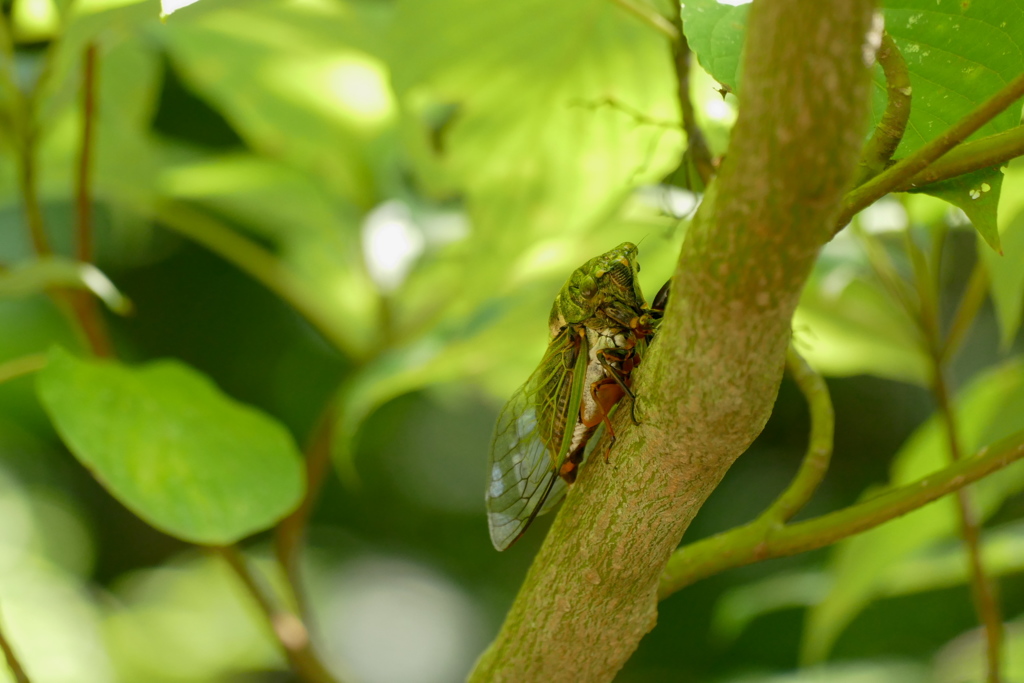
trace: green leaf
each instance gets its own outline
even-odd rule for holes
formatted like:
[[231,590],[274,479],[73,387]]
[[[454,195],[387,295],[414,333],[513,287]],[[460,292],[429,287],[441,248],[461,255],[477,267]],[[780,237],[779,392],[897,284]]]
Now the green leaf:
[[[941,541],[956,537],[960,528],[954,497],[946,497],[921,509],[840,543],[831,555],[830,568],[834,583],[827,597],[809,612],[802,649],[804,661],[815,662],[823,659],[846,626],[872,601],[884,594],[887,573],[895,565]],[[1015,360],[978,377],[961,393],[955,407],[963,453],[972,454],[981,447],[1024,428],[1024,366]],[[893,460],[890,486],[904,485],[947,466],[949,459],[945,428],[938,416],[933,416],[911,436]],[[1024,488],[1024,464],[1018,463],[986,478],[971,487],[973,498],[982,519],[989,517],[1008,496]]]
[[1006,169],[1005,178],[1008,191],[1002,194],[999,212],[999,219],[1002,253],[998,254],[988,249],[979,248],[979,255],[986,267],[989,278],[989,287],[1000,330],[1000,341],[1003,349],[1009,349],[1021,325],[1024,308],[1024,200],[1024,165],[1012,164]]
[[817,371],[830,376],[846,376],[865,374],[926,386],[930,376],[930,364],[912,322],[890,295],[870,276],[861,251],[849,235],[841,233],[823,252],[805,288],[793,320],[794,340],[802,354]]
[[720,4],[715,0],[688,0],[682,4],[681,15],[688,44],[697,57],[700,64],[713,78],[733,91],[738,91],[740,63],[749,5],[732,6]]
[[68,448],[120,502],[156,528],[190,542],[215,545],[229,544],[272,525],[295,508],[304,493],[303,465],[290,434],[273,419],[224,395],[204,376],[176,361],[164,360],[134,369],[116,363],[80,360],[54,346],[47,367],[38,375],[37,392],[48,414]]
[[971,221],[974,227],[991,249],[998,253],[1002,252],[997,221],[997,212],[1003,179],[1003,175],[999,167],[992,167],[968,173],[948,180],[924,186],[918,190],[946,201],[962,209]]
[[8,270],[0,270],[0,297],[20,297],[32,295],[56,287],[68,287],[89,290],[104,302],[110,310],[123,315],[130,313],[132,309],[131,303],[100,270],[91,264],[79,262],[57,256],[50,256],[19,264]]
[[397,49],[391,61],[396,92],[404,105],[406,141],[415,151],[419,177],[436,191],[464,194],[476,229],[493,242],[482,246],[485,253],[515,254],[539,235],[576,233],[604,219],[636,185],[656,181],[678,164],[683,144],[672,60],[666,38],[613,2],[524,0],[496,5],[475,0],[401,0],[393,38]]
[[[906,156],[931,140],[1005,85],[1024,70],[1024,7],[1015,2],[963,2],[959,0],[885,0],[884,7],[886,30],[894,39],[906,61],[911,80],[912,100],[910,123],[895,156]],[[1007,130],[1020,124],[1020,106],[1011,106],[980,129],[972,138],[981,137]],[[884,108],[884,78],[877,69],[873,121],[878,121]]]

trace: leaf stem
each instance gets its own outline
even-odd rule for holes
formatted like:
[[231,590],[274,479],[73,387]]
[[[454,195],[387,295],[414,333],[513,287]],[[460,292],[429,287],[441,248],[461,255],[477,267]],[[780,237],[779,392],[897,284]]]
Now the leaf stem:
[[887,32],[883,32],[882,41],[876,56],[883,70],[886,81],[887,104],[884,112],[862,153],[861,168],[855,185],[859,185],[883,171],[902,140],[910,116],[912,95],[911,87],[907,65],[893,39]]
[[673,25],[664,17],[643,0],[638,4],[631,0],[610,0],[615,4],[636,17],[645,24],[662,34],[673,42],[677,41],[681,35]]
[[941,358],[944,363],[952,359],[985,300],[987,294],[989,281],[987,271],[982,260],[977,258],[965,290],[955,312],[944,344],[941,350]]
[[21,664],[11,644],[7,638],[2,628],[0,628],[0,650],[2,650],[8,666],[13,676],[16,683],[31,683],[30,679]]
[[835,415],[828,388],[824,378],[812,369],[791,344],[787,350],[787,369],[807,401],[811,422],[809,440],[806,452],[796,475],[790,485],[762,515],[782,525],[792,518],[808,502],[819,485],[828,469],[833,449]]
[[846,225],[855,214],[886,194],[900,187],[983,126],[1024,95],[1024,73],[1012,80],[994,95],[970,112],[944,132],[909,156],[848,193],[845,197],[834,228],[836,232]]
[[277,608],[270,596],[251,571],[244,556],[234,545],[210,548],[217,554],[224,559],[254,599],[265,616],[277,641],[296,674],[306,683],[339,683],[336,679],[318,659],[312,648],[307,627],[297,615]]
[[988,447],[982,448],[976,455],[961,460],[915,482],[887,491],[865,501],[813,519],[779,527],[767,523],[761,518],[751,523],[684,547],[673,554],[660,582],[659,598],[663,599],[673,593],[702,579],[729,569],[769,559],[789,556],[827,546],[917,509],[988,475],[1024,457],[1024,430]]

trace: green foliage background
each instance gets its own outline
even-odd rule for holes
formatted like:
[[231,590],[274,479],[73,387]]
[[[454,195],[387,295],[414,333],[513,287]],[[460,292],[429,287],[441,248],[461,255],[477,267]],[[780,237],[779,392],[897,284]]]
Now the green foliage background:
[[[669,182],[685,150],[669,42],[612,1],[342,0],[203,0],[160,21],[156,0],[17,0],[3,5],[17,48],[0,73],[0,362],[49,352],[46,370],[0,383],[0,618],[37,682],[290,681],[256,610],[219,561],[184,541],[215,544],[240,541],[275,583],[268,529],[297,503],[302,473],[297,454],[330,400],[334,465],[310,528],[309,580],[324,657],[353,681],[447,681],[461,678],[497,629],[546,530],[545,519],[508,553],[496,554],[488,542],[483,507],[486,455],[496,411],[542,355],[550,300],[573,267],[624,240],[641,242],[642,282],[650,297],[669,276],[697,196]],[[621,681],[818,680],[792,671],[802,662],[824,661],[826,681],[980,681],[980,649],[951,507],[944,501],[832,549],[728,572],[686,589],[661,605],[658,626],[619,676]],[[873,275],[861,245],[847,230],[825,248],[794,321],[796,345],[829,380],[838,416],[834,466],[805,515],[837,509],[886,484],[908,482],[944,463],[927,383],[927,360],[910,322]],[[989,275],[989,299],[953,367],[968,451],[1023,428],[1024,377],[1017,359],[1024,279],[1024,167],[1011,165],[938,195],[966,211],[999,257],[949,204],[924,194],[885,199],[857,220],[890,247],[906,225],[922,245],[939,230],[950,230],[942,263],[943,307],[950,314],[977,259]],[[915,95],[911,125],[897,156],[912,152],[1024,69],[1024,18],[1018,2],[886,2],[886,19],[909,65]],[[71,255],[74,181],[81,126],[81,54],[89,42],[99,46],[94,208],[98,266],[118,289],[104,299],[129,315],[104,311],[122,365],[74,360],[85,349],[44,288],[84,282],[74,264],[35,260],[16,181],[20,93],[40,83],[30,120],[38,126],[39,193],[53,249]],[[808,433],[802,398],[787,382],[766,430],[713,494],[686,536],[688,542],[747,521],[766,507],[794,473]],[[742,93],[738,67],[745,9],[699,0],[682,8],[687,37],[696,55],[693,97],[714,154],[724,153],[737,98],[716,93],[716,80]],[[1024,679],[1024,496],[1024,469],[1017,465],[979,485],[993,573],[1000,575],[1011,672]],[[993,134],[1019,125],[1019,105],[978,133]],[[873,116],[885,106],[881,75]],[[985,202],[968,201],[986,183]]]

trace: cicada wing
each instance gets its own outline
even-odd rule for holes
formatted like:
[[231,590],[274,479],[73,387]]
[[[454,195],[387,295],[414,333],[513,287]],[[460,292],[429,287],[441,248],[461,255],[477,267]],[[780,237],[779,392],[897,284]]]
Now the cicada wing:
[[557,474],[568,448],[572,427],[579,412],[581,385],[586,358],[586,344],[573,330],[567,329],[552,341],[540,365],[528,381],[516,392],[500,414],[492,443],[490,480],[486,495],[489,527],[493,545],[502,551],[519,538],[536,516],[550,510],[565,493],[565,484]]
[[492,543],[499,551],[507,548],[522,534],[541,510],[556,481],[560,481],[557,470],[552,464],[552,458],[538,428],[536,410],[523,388],[515,394],[503,410],[499,418],[492,447],[490,481],[486,496],[488,521]]

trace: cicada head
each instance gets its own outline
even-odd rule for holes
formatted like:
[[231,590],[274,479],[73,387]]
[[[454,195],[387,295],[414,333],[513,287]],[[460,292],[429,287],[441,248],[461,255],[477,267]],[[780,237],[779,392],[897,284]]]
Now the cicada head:
[[599,308],[608,304],[617,304],[628,310],[640,310],[646,307],[637,276],[640,267],[637,261],[638,247],[632,243],[624,242],[615,248],[589,261],[573,272],[555,300],[549,321],[552,338],[567,324],[579,323],[593,318]]

